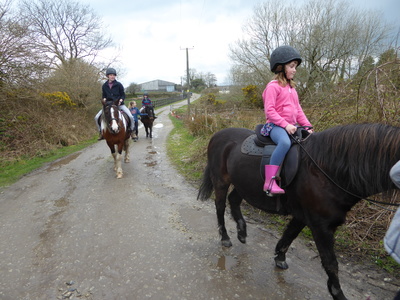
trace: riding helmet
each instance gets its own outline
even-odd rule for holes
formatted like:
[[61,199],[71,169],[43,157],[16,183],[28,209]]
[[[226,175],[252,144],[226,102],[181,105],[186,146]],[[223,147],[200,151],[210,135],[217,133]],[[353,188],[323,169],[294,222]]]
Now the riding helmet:
[[275,73],[279,73],[281,71],[277,71],[277,67],[280,65],[285,65],[285,64],[295,60],[299,63],[297,64],[300,65],[302,61],[300,54],[297,50],[290,46],[280,46],[273,51],[270,58],[270,67],[271,71]]
[[107,68],[106,71],[106,76],[109,76],[107,75],[112,74],[117,75],[116,70],[113,68]]

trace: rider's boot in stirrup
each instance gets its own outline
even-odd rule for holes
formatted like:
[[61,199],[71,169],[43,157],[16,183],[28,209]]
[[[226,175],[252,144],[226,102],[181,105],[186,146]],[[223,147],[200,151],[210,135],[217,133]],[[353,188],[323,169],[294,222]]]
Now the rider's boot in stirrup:
[[102,132],[101,130],[99,133],[98,141],[99,139],[99,141],[104,139]]
[[282,189],[277,185],[275,177],[278,171],[279,167],[280,166],[270,165],[265,165],[265,176],[264,191],[266,192],[268,196],[273,196],[279,194],[283,194],[286,192]]

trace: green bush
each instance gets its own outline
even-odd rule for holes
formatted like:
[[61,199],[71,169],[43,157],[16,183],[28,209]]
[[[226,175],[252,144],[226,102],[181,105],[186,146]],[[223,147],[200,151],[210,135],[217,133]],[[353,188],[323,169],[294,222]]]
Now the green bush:
[[255,85],[248,85],[242,89],[244,97],[244,102],[250,107],[259,108],[263,108],[263,99],[258,87]]

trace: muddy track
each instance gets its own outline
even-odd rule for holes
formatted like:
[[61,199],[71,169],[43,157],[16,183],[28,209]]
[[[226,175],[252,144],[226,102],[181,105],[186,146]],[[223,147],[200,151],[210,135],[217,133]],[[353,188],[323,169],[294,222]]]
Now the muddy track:
[[[3,190],[0,195],[0,299],[185,299],[330,299],[326,286],[326,277],[314,247],[308,247],[296,239],[288,253],[289,270],[277,270],[274,265],[274,248],[280,235],[265,227],[263,223],[248,218],[248,244],[241,244],[236,238],[236,224],[227,216],[227,227],[234,243],[231,249],[221,248],[216,225],[215,209],[212,202],[200,202],[196,200],[197,190],[173,169],[165,153],[165,142],[172,125],[168,117],[169,109],[158,109],[153,139],[145,139],[143,127],[139,131],[139,141],[131,143],[131,162],[123,165],[124,177],[117,180],[112,169],[113,161],[104,140],[81,151],[52,163],[25,176],[15,184]],[[392,299],[399,286],[399,282],[373,270],[349,263],[340,265],[340,277],[344,291],[349,299]]]

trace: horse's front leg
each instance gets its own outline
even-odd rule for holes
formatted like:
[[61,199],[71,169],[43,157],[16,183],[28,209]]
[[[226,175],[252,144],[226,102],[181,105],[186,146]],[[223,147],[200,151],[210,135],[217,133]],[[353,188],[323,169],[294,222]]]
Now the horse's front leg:
[[224,217],[226,205],[226,198],[228,187],[222,186],[224,187],[215,187],[215,201],[216,211],[218,223],[218,229],[221,236],[221,244],[226,247],[231,247],[232,245],[229,235],[227,234],[227,230],[226,230]]
[[342,290],[340,285],[338,273],[339,271],[337,259],[334,250],[334,234],[336,230],[336,226],[333,230],[321,225],[319,221],[318,224],[309,226],[312,232],[316,246],[320,255],[322,265],[326,272],[328,276],[327,286],[330,293],[335,300],[347,300]]
[[107,144],[109,147],[114,160],[114,171],[118,170],[117,169],[116,161],[117,155],[115,145],[110,142],[107,141]]
[[242,199],[238,193],[236,189],[233,189],[231,193],[229,194],[228,198],[230,205],[232,217],[233,217],[237,224],[237,236],[240,242],[245,243],[246,243],[247,231],[246,227],[246,223],[241,212],[240,206],[242,201]]
[[287,269],[288,267],[286,260],[286,253],[294,239],[295,239],[305,226],[305,224],[294,217],[289,223],[286,228],[281,238],[278,242],[275,249],[275,262],[276,266],[282,269]]
[[116,175],[118,179],[122,178],[123,174],[121,161],[122,159],[122,151],[123,145],[121,144],[122,145],[118,145],[118,150],[117,152],[113,154],[114,158],[115,166]]

